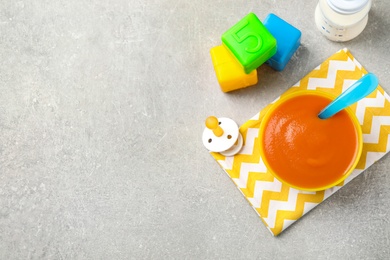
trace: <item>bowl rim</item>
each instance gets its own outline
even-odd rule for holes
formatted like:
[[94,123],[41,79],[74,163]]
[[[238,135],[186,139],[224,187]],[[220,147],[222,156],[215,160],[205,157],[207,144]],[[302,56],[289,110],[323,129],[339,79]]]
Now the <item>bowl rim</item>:
[[342,177],[335,181],[326,185],[321,186],[313,188],[300,187],[296,185],[290,183],[279,176],[272,168],[268,162],[266,158],[265,154],[263,150],[263,134],[266,126],[271,116],[277,107],[288,100],[289,100],[298,96],[309,95],[313,95],[320,96],[334,100],[337,96],[326,92],[314,90],[298,90],[289,94],[282,96],[273,103],[272,103],[262,119],[259,129],[260,156],[266,167],[269,172],[277,179],[281,182],[293,188],[304,191],[320,191],[328,189],[333,187],[339,184],[345,180],[356,168],[357,164],[359,163],[362,152],[363,146],[363,137],[361,125],[352,109],[348,106],[345,110],[351,119],[357,133],[357,151],[353,162],[348,170]]

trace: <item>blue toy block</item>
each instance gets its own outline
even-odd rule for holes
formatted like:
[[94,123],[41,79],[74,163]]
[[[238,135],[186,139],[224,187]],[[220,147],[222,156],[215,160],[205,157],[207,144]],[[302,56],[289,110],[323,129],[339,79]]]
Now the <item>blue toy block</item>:
[[300,45],[301,33],[298,29],[288,23],[274,14],[270,13],[265,19],[263,23],[264,25],[277,41],[277,49],[276,54],[271,57],[266,63],[275,70],[282,71],[286,65]]

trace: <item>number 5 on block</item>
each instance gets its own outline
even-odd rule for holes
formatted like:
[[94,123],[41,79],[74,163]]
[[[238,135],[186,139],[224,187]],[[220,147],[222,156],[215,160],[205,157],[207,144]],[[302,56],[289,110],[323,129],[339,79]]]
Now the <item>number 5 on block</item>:
[[222,42],[238,61],[244,69],[245,73],[249,73],[258,67],[270,58],[276,53],[276,40],[261,22],[254,13],[250,13],[222,35]]

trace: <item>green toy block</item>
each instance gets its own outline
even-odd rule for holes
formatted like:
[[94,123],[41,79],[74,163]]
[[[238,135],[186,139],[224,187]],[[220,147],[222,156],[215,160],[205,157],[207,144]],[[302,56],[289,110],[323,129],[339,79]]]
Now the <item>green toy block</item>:
[[275,54],[277,49],[277,44],[276,40],[263,24],[262,24],[255,14],[250,13],[222,35],[222,42],[244,68],[245,73],[249,74],[252,71],[260,66]]

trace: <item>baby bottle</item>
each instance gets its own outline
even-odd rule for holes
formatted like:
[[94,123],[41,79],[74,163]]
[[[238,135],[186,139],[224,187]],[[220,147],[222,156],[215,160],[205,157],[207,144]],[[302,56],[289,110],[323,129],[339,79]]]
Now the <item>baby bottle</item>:
[[371,7],[372,0],[319,0],[315,12],[315,20],[317,27],[321,32],[324,35],[330,40],[340,42],[351,40],[360,34],[364,29],[368,20],[368,13]]

